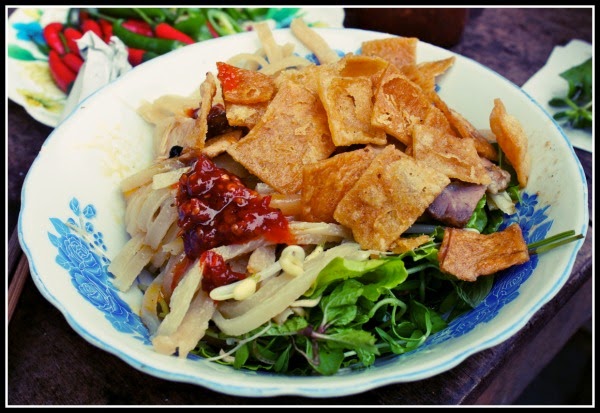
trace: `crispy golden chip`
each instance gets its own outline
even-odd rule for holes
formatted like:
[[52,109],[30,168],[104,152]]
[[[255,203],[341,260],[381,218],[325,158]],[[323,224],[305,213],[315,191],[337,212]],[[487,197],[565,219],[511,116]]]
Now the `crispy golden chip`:
[[473,140],[460,138],[449,134],[440,133],[438,129],[424,125],[415,125],[413,128],[413,135],[412,156],[423,163],[443,173],[450,178],[457,179],[464,182],[486,185],[491,182],[489,175],[477,153]]
[[393,65],[389,65],[381,80],[380,85],[376,93],[373,111],[371,120],[372,124],[385,130],[385,132],[399,140],[406,145],[410,145],[412,138],[411,133],[412,125],[423,122],[431,106],[431,102],[423,92],[420,87],[401,74],[397,68]]
[[401,72],[412,81],[420,86],[425,91],[435,91],[436,78],[446,72],[455,62],[455,56],[449,58],[435,61],[424,62],[414,65],[405,65],[400,68]]
[[450,124],[452,128],[456,130],[456,134],[461,137],[474,140],[477,151],[479,155],[493,161],[497,161],[498,155],[496,150],[484,135],[469,122],[458,112],[448,107],[448,106],[437,93],[430,93],[428,94],[435,106],[443,112]]
[[301,85],[289,81],[280,88],[263,116],[253,129],[237,143],[228,148],[228,153],[238,162],[264,182],[284,194],[296,193],[302,185],[302,165],[310,164],[329,157],[335,149],[329,130],[326,113],[317,96]]
[[224,101],[227,102],[241,104],[253,104],[270,101],[275,91],[275,83],[271,77],[258,72],[236,67],[223,62],[217,62],[218,73],[217,77],[221,83]]
[[225,152],[228,147],[239,141],[242,133],[241,130],[234,130],[211,138],[205,142],[205,145],[201,152],[210,158],[213,158]]
[[226,117],[230,126],[239,126],[251,129],[256,125],[265,112],[270,102],[265,102],[253,104],[237,104],[225,102]]
[[413,37],[390,37],[392,38],[378,39],[363,42],[361,54],[365,56],[372,56],[379,57],[391,63],[397,67],[401,67],[405,65],[416,64],[416,52],[418,41],[418,39]]
[[291,81],[302,85],[313,93],[317,94],[318,92],[319,74],[324,70],[330,70],[330,65],[321,66],[311,65],[297,69],[290,69],[280,72],[275,78],[276,87],[279,88],[286,83]]
[[330,71],[322,71],[319,80],[319,97],[327,113],[329,127],[333,141],[336,146],[348,146],[354,144],[369,144],[384,145],[387,141],[386,131],[371,124],[371,115],[373,110],[372,95],[372,83],[370,77],[341,77]]
[[377,154],[370,146],[362,149],[341,153],[324,160],[304,166],[303,170],[302,193],[302,220],[316,222],[335,222],[333,215],[339,202],[347,192],[357,181]]
[[386,69],[389,63],[382,58],[356,55],[349,53],[342,58],[336,65],[336,69],[339,75],[345,77],[357,77],[361,76],[370,78],[375,92]]
[[367,169],[339,203],[334,213],[335,220],[350,228],[356,241],[365,249],[387,250],[390,245],[420,217],[428,206],[450,181],[445,175],[423,164],[398,150],[392,145],[388,145],[371,163]]
[[521,230],[518,224],[513,224],[502,231],[486,235],[463,229],[445,228],[443,241],[438,253],[438,258],[441,270],[465,281],[475,281],[478,276],[492,274],[517,264],[523,264],[529,260],[528,248],[523,238]]
[[496,149],[486,137],[485,135],[476,128],[466,119],[459,113],[452,109],[450,109],[451,116],[450,119],[452,124],[463,138],[471,138],[474,140],[475,146],[479,155],[495,162],[498,158],[498,154]]
[[496,137],[498,144],[515,170],[521,188],[527,185],[531,164],[530,156],[528,150],[528,140],[526,134],[517,118],[507,113],[505,108],[501,100],[497,98],[494,101],[494,107],[490,115],[490,126],[492,131]]
[[437,129],[441,133],[457,136],[455,131],[446,117],[443,112],[436,107],[432,105],[428,110],[424,119],[423,124],[431,127]]
[[401,237],[392,243],[390,249],[393,253],[397,254],[401,254],[406,252],[411,251],[428,242],[433,239],[428,235],[424,234],[419,236],[409,237]]

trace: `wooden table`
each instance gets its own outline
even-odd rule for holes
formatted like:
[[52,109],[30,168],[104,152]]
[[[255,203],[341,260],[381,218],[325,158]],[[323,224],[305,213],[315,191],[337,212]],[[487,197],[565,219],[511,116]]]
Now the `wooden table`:
[[[555,355],[579,327],[590,319],[592,312],[592,154],[581,150],[575,150],[586,173],[590,198],[590,228],[585,242],[578,255],[570,278],[557,295],[534,315],[516,335],[501,344],[472,356],[450,371],[424,381],[391,385],[352,396],[326,399],[315,399],[299,397],[249,398],[225,395],[194,385],[170,382],[141,373],[118,358],[94,347],[73,331],[59,311],[43,298],[29,278],[26,282],[13,318],[8,327],[7,404],[12,405],[329,405],[446,405],[471,404],[511,404],[528,384]],[[592,42],[592,9],[487,8],[470,10],[469,19],[461,41],[450,49],[471,58],[496,71],[516,84],[521,85],[543,66],[553,48],[575,38]],[[8,102],[8,164],[9,184],[8,197],[9,235],[15,226],[23,180],[38,151],[51,129],[33,120],[19,105]],[[8,272],[12,274],[20,256],[20,250],[13,236],[8,259]]]

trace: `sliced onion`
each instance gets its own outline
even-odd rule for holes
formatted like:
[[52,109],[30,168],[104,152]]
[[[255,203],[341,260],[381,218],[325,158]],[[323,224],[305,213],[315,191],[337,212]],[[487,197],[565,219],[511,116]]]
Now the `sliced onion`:
[[142,321],[152,335],[156,332],[161,321],[158,316],[157,311],[158,301],[161,294],[162,282],[164,274],[160,273],[150,284],[146,290],[143,297],[140,316],[141,316]]
[[199,288],[202,277],[202,271],[198,261],[196,261],[187,272],[172,293],[170,301],[170,311],[160,325],[157,331],[157,335],[170,335],[174,333],[181,323],[189,308],[195,293]]
[[200,289],[191,303],[187,312],[181,323],[175,332],[170,335],[157,335],[151,340],[156,351],[160,353],[170,355],[178,351],[179,358],[185,358],[201,339],[204,335],[215,310],[215,304],[204,291]]

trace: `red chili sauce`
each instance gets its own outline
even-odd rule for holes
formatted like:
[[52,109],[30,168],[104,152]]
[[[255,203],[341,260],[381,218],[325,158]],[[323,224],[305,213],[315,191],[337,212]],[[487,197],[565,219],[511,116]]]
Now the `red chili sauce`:
[[238,177],[217,166],[207,157],[200,155],[192,170],[181,176],[176,198],[179,216],[178,224],[181,229],[186,256],[192,261],[199,257],[204,268],[202,285],[204,290],[208,292],[214,288],[245,278],[245,274],[233,272],[218,254],[206,251],[219,246],[244,243],[262,236],[276,243],[291,243],[288,222],[280,210],[269,207],[270,196],[261,197],[257,192],[246,187]]

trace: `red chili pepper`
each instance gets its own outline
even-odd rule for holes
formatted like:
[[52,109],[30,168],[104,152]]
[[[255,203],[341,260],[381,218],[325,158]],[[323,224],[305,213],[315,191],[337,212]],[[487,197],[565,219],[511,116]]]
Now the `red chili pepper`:
[[142,49],[138,49],[129,47],[131,48],[128,48],[128,60],[131,65],[135,67],[136,66],[143,62],[143,56],[146,51]]
[[77,45],[76,41],[82,37],[82,33],[78,30],[71,27],[67,27],[64,31],[63,34],[66,40],[67,47],[71,53],[74,53],[79,56],[79,49]]
[[49,51],[48,61],[51,75],[57,85],[64,93],[68,94],[76,77],[76,73],[72,70],[62,61],[60,55],[53,49]]
[[98,21],[102,31],[102,38],[104,42],[108,44],[113,33],[112,28],[112,23],[104,19],[99,19]]
[[154,33],[151,26],[146,22],[140,20],[128,19],[122,23],[122,27],[123,27],[135,33],[146,36],[150,37],[154,37]]
[[98,37],[102,38],[103,34],[99,24],[95,20],[89,19],[87,19],[82,22],[80,27],[83,33],[87,33],[85,32],[91,31],[97,35]]
[[79,9],[79,21],[82,22],[91,18],[90,14],[87,10],[81,9]]
[[43,35],[46,42],[50,48],[56,51],[59,55],[63,55],[66,51],[65,45],[62,40],[60,34],[63,29],[63,24],[59,22],[53,22],[44,27],[43,31]]
[[210,33],[213,37],[214,38],[220,37],[220,36],[216,30],[208,20],[206,21],[206,25]]
[[175,40],[183,42],[187,44],[191,44],[196,43],[191,37],[184,33],[176,29],[168,24],[163,22],[156,25],[155,28],[155,32],[157,37],[165,39]]
[[77,74],[79,71],[84,62],[82,58],[77,54],[76,54],[72,52],[65,54],[62,58],[62,59],[66,66],[67,66]]

